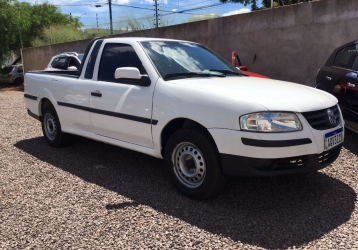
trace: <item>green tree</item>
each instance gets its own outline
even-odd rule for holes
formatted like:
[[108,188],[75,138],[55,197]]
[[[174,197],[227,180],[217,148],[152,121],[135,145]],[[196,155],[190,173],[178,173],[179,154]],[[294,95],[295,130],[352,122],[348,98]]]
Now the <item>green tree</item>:
[[65,25],[56,25],[46,28],[44,28],[41,37],[36,37],[32,42],[32,46],[39,47],[37,46],[42,46],[51,44],[62,43],[71,41],[80,40],[93,37],[89,34],[89,33],[82,30],[75,28],[72,24],[69,24]]
[[[245,6],[250,5],[252,10],[256,10],[261,9],[258,7],[258,3],[261,2],[262,6],[262,8],[270,8],[271,6],[271,0],[220,0],[220,2],[225,3],[227,2],[238,3],[244,4]],[[275,7],[289,5],[304,2],[308,2],[313,0],[274,0],[274,5]]]
[[44,29],[54,25],[68,25],[76,29],[82,25],[77,18],[72,18],[68,15],[61,13],[59,8],[48,3],[36,4],[33,5],[26,2],[19,2],[16,0],[11,1],[5,0],[0,0],[0,65],[11,51],[18,52],[21,47],[28,47],[33,46],[33,42],[37,39],[42,39],[45,37],[44,33]]

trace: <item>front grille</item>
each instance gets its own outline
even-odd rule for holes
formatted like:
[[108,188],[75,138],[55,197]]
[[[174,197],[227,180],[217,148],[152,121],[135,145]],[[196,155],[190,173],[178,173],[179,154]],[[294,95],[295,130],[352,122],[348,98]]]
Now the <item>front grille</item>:
[[323,164],[337,158],[337,157],[341,150],[341,146],[336,146],[338,147],[335,147],[318,155],[318,160],[320,164]]
[[[339,109],[337,105],[330,108],[321,110],[309,112],[306,112],[302,113],[302,114],[308,122],[312,128],[316,129],[317,130],[324,130],[336,127],[338,125],[341,123],[341,119]],[[329,120],[329,117],[327,111],[328,109],[332,110],[336,117],[336,124],[333,126]]]

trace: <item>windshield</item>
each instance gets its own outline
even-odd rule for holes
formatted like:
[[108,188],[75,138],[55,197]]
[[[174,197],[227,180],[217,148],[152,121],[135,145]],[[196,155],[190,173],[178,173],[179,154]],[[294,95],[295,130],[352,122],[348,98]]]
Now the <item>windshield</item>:
[[84,54],[78,54],[78,57],[81,62],[84,56]]
[[164,79],[171,77],[194,77],[192,76],[200,77],[217,75],[241,75],[239,70],[234,67],[218,55],[203,46],[193,43],[188,42],[170,41],[150,41],[146,42],[141,42],[142,45],[159,72]]
[[11,72],[13,68],[13,66],[6,66],[2,69],[1,73],[3,74],[7,74],[11,73]]

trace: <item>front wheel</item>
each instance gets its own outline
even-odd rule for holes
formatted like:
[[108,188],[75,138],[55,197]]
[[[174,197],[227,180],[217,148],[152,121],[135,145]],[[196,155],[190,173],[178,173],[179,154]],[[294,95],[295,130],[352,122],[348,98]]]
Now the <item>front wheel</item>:
[[48,106],[44,108],[42,115],[42,128],[44,136],[46,140],[51,146],[56,147],[60,147],[65,145],[68,141],[68,134],[62,132],[60,122],[55,109],[53,106]]
[[221,172],[221,165],[219,155],[212,139],[207,135],[205,131],[198,129],[184,129],[176,132],[171,136],[166,146],[165,153],[165,164],[171,180],[175,187],[184,194],[190,197],[200,199],[206,199],[216,194],[224,186],[225,178]]

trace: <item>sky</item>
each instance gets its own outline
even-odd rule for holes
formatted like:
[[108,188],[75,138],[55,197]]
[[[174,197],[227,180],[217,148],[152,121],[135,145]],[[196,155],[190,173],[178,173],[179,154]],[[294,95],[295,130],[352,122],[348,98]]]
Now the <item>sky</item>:
[[[219,0],[158,0],[159,12],[162,15],[161,20],[171,24],[176,24],[185,22],[189,16],[198,15],[213,15],[224,16],[236,14],[246,13],[250,11],[250,6],[243,6],[242,4],[232,3],[221,4]],[[80,17],[80,21],[84,24],[83,28],[96,28],[96,14],[97,14],[99,26],[103,28],[109,28],[109,13],[108,0],[46,0],[50,3],[60,7],[62,12],[74,16]],[[124,29],[125,24],[121,20],[127,16],[133,16],[140,20],[143,20],[145,25],[151,22],[151,18],[154,24],[154,19],[155,9],[153,0],[112,0],[112,16],[114,29]],[[34,3],[40,3],[45,2],[44,0],[19,0]],[[192,9],[192,10],[181,13],[181,11]],[[95,7],[95,5],[100,5],[103,7]]]

